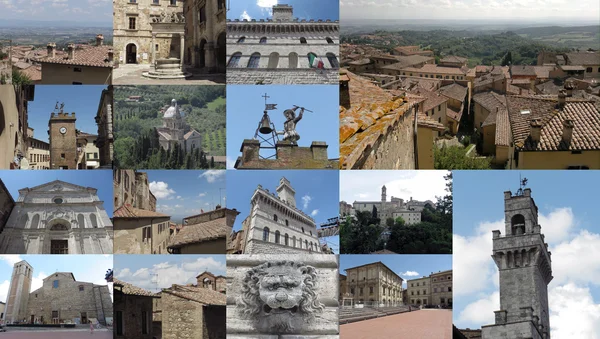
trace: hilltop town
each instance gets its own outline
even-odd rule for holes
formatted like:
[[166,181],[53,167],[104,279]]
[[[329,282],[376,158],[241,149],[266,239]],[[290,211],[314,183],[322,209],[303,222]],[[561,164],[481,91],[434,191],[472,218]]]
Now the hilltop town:
[[[549,47],[533,42],[528,55],[535,52],[535,57],[520,55],[522,49],[506,50],[485,60],[446,53],[462,49],[452,47],[436,49],[428,45],[403,45],[403,37],[395,33],[377,31],[372,33],[353,34],[352,38],[342,37],[340,83],[340,169],[469,169],[600,168],[600,52],[591,49],[579,50]],[[490,41],[500,41],[501,37],[491,36]]]

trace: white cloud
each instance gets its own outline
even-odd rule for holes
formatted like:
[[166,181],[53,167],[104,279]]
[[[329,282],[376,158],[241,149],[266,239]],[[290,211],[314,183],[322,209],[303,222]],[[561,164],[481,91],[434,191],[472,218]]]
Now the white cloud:
[[[246,20],[250,21],[252,19],[248,13],[246,12],[248,11],[242,11],[244,12],[240,15],[240,19],[243,20],[245,19]],[[229,159],[226,160],[228,160],[227,163],[229,163]],[[234,162],[235,164],[235,161]]]
[[314,217],[320,212],[318,211],[320,210],[316,209],[311,212],[311,216]]
[[226,158],[226,169],[235,169],[235,166],[236,158],[235,158],[228,156]]
[[7,297],[10,284],[9,280],[6,280],[1,283],[0,284],[0,301],[6,303],[7,301]]
[[309,204],[312,199],[312,197],[307,194],[300,199],[303,201],[303,209],[305,209],[307,208]]
[[32,292],[42,287],[43,285],[43,281],[48,275],[43,272],[40,271],[37,275],[37,276],[34,275],[32,279],[31,288],[31,290]]
[[584,229],[571,240],[563,242],[555,246],[550,248],[552,255],[553,283],[558,284],[567,282],[582,283],[589,283],[600,286],[600,234],[592,233]]
[[415,271],[405,271],[407,272],[402,272],[401,271],[400,276],[405,276],[414,277],[419,276],[419,273]]
[[273,6],[278,4],[278,0],[257,0],[257,6],[265,8],[272,8]]
[[202,197],[206,196],[206,194],[208,193],[205,192],[201,193],[197,196]]
[[[500,297],[499,292],[496,291],[489,295],[487,295],[476,301],[467,305],[459,314],[458,318],[458,322],[479,324],[483,325],[494,324],[495,321],[493,312],[500,309]],[[455,283],[454,286],[458,286]]]
[[546,243],[554,243],[558,241],[561,241],[567,238],[569,233],[575,225],[574,216],[571,208],[564,207],[553,210],[548,216],[540,214],[538,218],[538,222],[541,226],[541,231],[545,236]]
[[152,181],[149,186],[151,191],[157,199],[167,199],[172,198],[172,197],[176,192],[172,189],[169,188],[167,183],[163,182],[160,182]]
[[208,183],[212,183],[220,179],[225,176],[226,171],[224,170],[206,170],[198,177],[202,178],[206,179]]
[[181,196],[177,196],[176,199],[181,200],[182,200],[182,197]]
[[594,301],[590,292],[589,288],[576,286],[575,284],[571,283],[562,286],[557,286],[549,291],[550,322],[552,337],[554,339],[586,338],[595,339],[600,338],[600,305]]
[[23,260],[19,255],[0,255],[0,260],[1,260],[5,261],[8,265],[12,267],[17,263]]

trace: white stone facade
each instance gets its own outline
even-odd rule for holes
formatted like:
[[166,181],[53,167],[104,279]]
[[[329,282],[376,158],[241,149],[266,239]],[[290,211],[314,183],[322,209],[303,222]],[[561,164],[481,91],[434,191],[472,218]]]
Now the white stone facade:
[[[292,7],[287,5],[275,5],[273,9],[273,18],[265,20],[237,20],[227,22],[227,84],[339,84],[339,21],[323,20],[309,21],[293,18]],[[323,61],[323,69],[312,68],[308,58],[311,53],[315,55],[317,60]]]
[[354,201],[351,208],[355,211],[368,212],[372,212],[374,207],[377,209],[377,216],[380,220],[382,225],[385,225],[388,218],[392,218],[395,219],[400,216],[404,219],[406,225],[413,225],[421,222],[421,218],[422,212],[426,205],[428,205],[434,208],[435,204],[429,200],[425,201],[421,201],[413,200],[412,197],[408,201],[392,196],[391,201],[387,201],[387,190],[385,186],[382,187],[381,201]]
[[393,216],[394,220],[399,217],[401,217],[404,221],[406,226],[407,225],[411,225],[416,224],[421,222],[421,212],[414,211],[410,211],[406,210],[407,211],[399,211],[393,212]]
[[286,178],[281,178],[277,196],[259,186],[254,193],[251,199],[251,213],[243,223],[246,230],[245,248],[244,253],[249,254],[262,253],[260,254],[279,253],[291,254],[296,253],[321,252],[315,221],[296,207],[294,196],[295,192]]
[[31,188],[26,188],[19,190],[19,197],[3,231],[0,235],[0,253],[13,254],[113,254],[113,225],[103,206],[103,202],[99,200],[96,189],[83,187],[57,180],[52,182]]
[[163,116],[163,126],[156,128],[159,136],[159,142],[162,148],[166,150],[172,149],[176,143],[177,143],[188,152],[192,151],[196,148],[201,148],[202,139],[202,135],[198,132],[190,127],[185,121],[185,119],[181,114],[176,100],[172,99],[171,105],[165,112]]

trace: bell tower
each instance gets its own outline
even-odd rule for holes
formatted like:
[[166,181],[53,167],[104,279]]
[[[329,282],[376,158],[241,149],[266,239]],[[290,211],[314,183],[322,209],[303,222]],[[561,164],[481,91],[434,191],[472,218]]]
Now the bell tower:
[[498,230],[493,231],[493,252],[492,257],[499,269],[500,303],[500,310],[495,311],[495,325],[482,326],[482,339],[492,339],[512,337],[517,333],[524,338],[550,339],[550,333],[547,286],[553,278],[551,266],[551,254],[541,232],[541,227],[538,223],[538,209],[531,195],[531,190],[527,188],[523,189],[526,180],[514,196],[510,191],[504,192],[505,226],[505,236]]
[[381,202],[384,203],[386,202],[387,198],[386,192],[387,192],[386,186],[384,185],[381,190]]
[[76,119],[75,113],[70,114],[63,111],[64,103],[58,109],[58,102],[55,111],[51,115],[48,125],[49,129],[50,165],[51,169],[77,169],[77,158],[78,152],[77,147],[75,123]]
[[27,308],[30,290],[32,281],[33,269],[29,263],[23,260],[15,264],[13,269],[7,297],[6,309],[2,320],[9,324],[19,321],[23,321],[28,316],[28,312]]
[[280,183],[276,190],[277,190],[278,196],[280,199],[289,204],[295,208],[296,206],[295,195],[295,191],[292,187],[290,181],[284,177],[280,178]]

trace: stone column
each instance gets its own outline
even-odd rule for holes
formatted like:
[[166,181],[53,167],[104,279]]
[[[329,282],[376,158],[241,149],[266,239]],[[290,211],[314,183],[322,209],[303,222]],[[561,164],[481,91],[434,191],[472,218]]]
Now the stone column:
[[211,41],[208,41],[205,45],[204,49],[205,61],[205,66],[209,71],[210,72],[214,72],[216,69],[215,47],[215,42]]
[[184,51],[185,47],[184,34],[182,33],[180,33],[180,67],[182,72],[184,70],[183,66],[184,62]]
[[152,59],[151,63],[156,67],[156,50],[155,45],[156,33],[153,32],[152,35],[152,44],[151,48],[152,52]]

